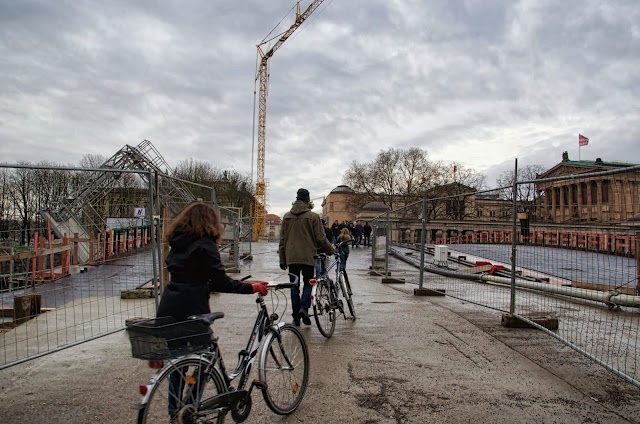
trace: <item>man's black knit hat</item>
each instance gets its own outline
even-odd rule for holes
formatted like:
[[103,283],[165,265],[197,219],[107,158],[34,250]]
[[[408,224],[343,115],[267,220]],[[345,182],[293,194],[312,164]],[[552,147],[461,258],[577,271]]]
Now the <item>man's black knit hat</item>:
[[297,191],[296,200],[300,200],[305,202],[309,202],[310,200],[310,196],[309,191],[303,188],[301,188]]

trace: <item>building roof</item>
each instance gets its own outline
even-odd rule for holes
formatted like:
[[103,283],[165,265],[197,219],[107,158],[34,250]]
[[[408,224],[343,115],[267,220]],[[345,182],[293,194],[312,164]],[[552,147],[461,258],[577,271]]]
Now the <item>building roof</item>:
[[390,208],[382,202],[378,201],[374,201],[366,204],[362,207],[362,211],[386,211],[390,210]]
[[332,192],[330,193],[354,193],[354,192],[351,188],[346,185],[340,185],[330,191]]
[[618,169],[636,166],[639,164],[611,161],[604,161],[600,158],[596,158],[595,160],[570,160],[567,152],[563,152],[562,157],[562,161],[557,164],[553,167],[542,173],[537,175],[536,179],[541,179],[553,176],[569,175],[603,171],[607,169]]
[[270,224],[276,225],[280,225],[281,223],[281,218],[278,216],[274,214],[267,214],[265,217],[265,221]]

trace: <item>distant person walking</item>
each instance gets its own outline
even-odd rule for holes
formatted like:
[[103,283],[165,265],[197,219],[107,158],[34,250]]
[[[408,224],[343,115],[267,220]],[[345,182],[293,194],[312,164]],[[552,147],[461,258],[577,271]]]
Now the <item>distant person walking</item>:
[[372,228],[367,221],[365,224],[363,228],[364,241],[364,245],[367,246],[371,246],[371,241],[370,239],[372,231]]
[[362,226],[359,225],[357,221],[356,220],[353,224],[351,231],[352,239],[353,237],[352,245],[355,249],[359,247],[360,238],[361,234]]
[[331,240],[334,245],[337,244],[337,240],[340,234],[341,228],[340,224],[339,224],[337,218],[332,225],[331,227],[332,235],[333,235],[332,240]]
[[[300,319],[306,326],[311,324],[308,312],[311,302],[311,286],[309,281],[314,275],[314,270],[316,249],[320,248],[329,255],[334,254],[334,249],[327,237],[320,218],[316,213],[312,212],[313,207],[308,190],[302,188],[297,191],[296,199],[290,211],[285,214],[282,224],[279,246],[279,256],[280,268],[284,270],[288,267],[289,273],[298,276],[302,275],[303,289],[301,293],[299,286],[291,289],[292,313],[294,325],[300,325]],[[293,281],[295,277],[291,276],[289,280]]]
[[338,238],[338,243],[342,243],[339,248],[340,257],[342,265],[346,270],[346,264],[350,251],[350,243],[349,243],[352,239],[348,229],[345,227]]

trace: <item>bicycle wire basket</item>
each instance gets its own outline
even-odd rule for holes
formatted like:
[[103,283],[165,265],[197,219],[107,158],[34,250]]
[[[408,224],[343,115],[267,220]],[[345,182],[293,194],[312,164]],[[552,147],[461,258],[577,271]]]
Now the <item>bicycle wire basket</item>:
[[205,351],[210,347],[212,334],[211,327],[201,320],[190,320],[177,322],[171,317],[161,317],[163,318],[147,319],[127,323],[126,328],[131,345],[133,357],[146,360],[160,360],[169,359],[192,353],[197,353]]

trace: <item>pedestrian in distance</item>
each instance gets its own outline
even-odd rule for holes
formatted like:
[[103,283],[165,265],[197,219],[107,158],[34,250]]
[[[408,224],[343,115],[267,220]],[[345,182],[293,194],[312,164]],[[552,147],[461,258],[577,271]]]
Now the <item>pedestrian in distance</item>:
[[340,234],[341,228],[340,224],[339,224],[337,218],[332,225],[331,227],[332,235],[332,242],[334,245],[337,244],[337,240]]
[[353,224],[352,228],[351,233],[353,240],[352,245],[354,248],[358,248],[359,246],[360,239],[362,226],[359,225],[357,221],[356,220]]
[[343,228],[342,232],[338,238],[338,243],[342,243],[339,248],[340,250],[340,257],[341,263],[343,268],[346,269],[346,264],[350,251],[350,242],[352,238],[347,228]]
[[370,239],[372,231],[372,228],[367,221],[365,224],[363,227],[364,245],[367,246],[371,246],[371,241]]
[[356,221],[357,236],[356,247],[360,246],[362,244],[363,234],[364,231],[363,226],[360,221]]
[[312,212],[313,207],[308,190],[302,188],[297,191],[296,199],[291,209],[283,218],[279,246],[279,256],[280,268],[284,270],[288,269],[291,282],[295,281],[295,277],[302,275],[303,288],[301,293],[299,286],[291,289],[293,325],[300,325],[300,319],[306,325],[311,325],[308,310],[311,305],[311,288],[310,281],[314,275],[314,270],[316,249],[320,248],[329,255],[334,254],[334,249],[327,237],[320,218],[316,213]]

